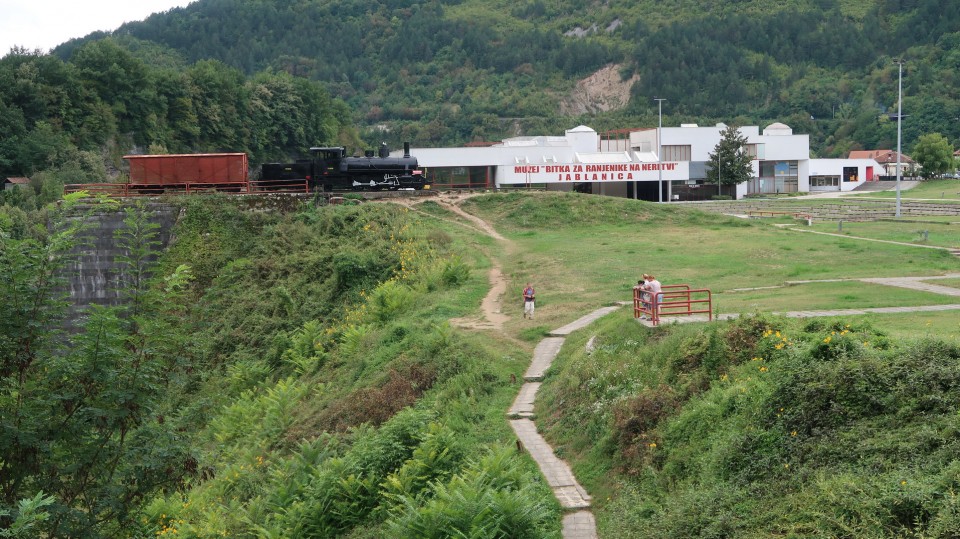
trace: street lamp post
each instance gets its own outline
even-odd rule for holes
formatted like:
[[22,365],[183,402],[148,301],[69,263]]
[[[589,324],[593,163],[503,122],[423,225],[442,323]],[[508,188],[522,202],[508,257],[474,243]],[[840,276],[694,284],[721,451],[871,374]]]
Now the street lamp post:
[[901,176],[902,172],[901,165],[901,134],[902,112],[902,72],[903,60],[900,59],[895,62],[899,65],[898,88],[898,104],[897,127],[897,167],[896,190],[896,206],[895,215],[897,218],[901,217]]
[[662,98],[654,98],[654,100],[658,102],[658,111],[659,119],[657,136],[658,148],[657,156],[658,158],[658,198],[659,202],[663,203],[662,182],[662,155],[661,157],[662,149],[662,101],[666,100]]

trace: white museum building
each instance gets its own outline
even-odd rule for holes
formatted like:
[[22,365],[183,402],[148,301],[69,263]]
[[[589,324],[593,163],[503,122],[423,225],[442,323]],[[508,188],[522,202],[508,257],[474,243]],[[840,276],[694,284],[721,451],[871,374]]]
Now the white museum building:
[[[526,136],[506,139],[498,143],[455,148],[411,148],[426,176],[437,186],[490,188],[541,187],[550,190],[568,190],[657,201],[684,200],[704,200],[718,194],[718,186],[704,183],[709,157],[721,139],[724,124],[707,127],[684,123],[679,127],[633,129],[601,134],[584,125],[566,131],[563,136]],[[753,179],[736,186],[735,193],[724,188],[723,194],[740,198],[748,194],[851,190],[867,181],[875,181],[884,170],[874,159],[811,159],[809,155],[809,135],[794,135],[791,128],[781,123],[772,123],[761,132],[758,126],[742,126],[737,130],[747,140],[745,150],[753,159]]]

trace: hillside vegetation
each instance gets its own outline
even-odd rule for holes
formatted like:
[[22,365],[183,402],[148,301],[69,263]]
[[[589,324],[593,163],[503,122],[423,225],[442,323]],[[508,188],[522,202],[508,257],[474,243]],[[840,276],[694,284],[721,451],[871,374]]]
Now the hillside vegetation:
[[[4,277],[0,340],[2,356],[0,499],[0,528],[15,537],[252,537],[419,536],[552,537],[559,531],[558,507],[531,463],[518,458],[503,412],[517,389],[511,382],[526,366],[516,346],[457,332],[445,320],[467,313],[485,292],[486,280],[473,274],[486,260],[467,249],[478,240],[459,230],[447,232],[395,205],[306,207],[291,213],[247,211],[240,199],[199,198],[186,201],[174,244],[161,258],[156,282],[144,290],[124,282],[128,294],[140,300],[122,310],[94,309],[76,337],[31,331],[40,324],[57,324],[61,304],[54,272],[75,229],[49,236],[0,219],[0,272]],[[136,226],[129,239],[133,265],[148,252],[150,227]],[[128,222],[144,224],[133,208]]]
[[[63,289],[57,270],[79,235],[75,195],[37,215],[0,206],[0,531],[11,537],[559,537],[561,510],[532,461],[517,446],[504,414],[514,399],[535,345],[547,332],[601,305],[628,298],[637,273],[654,267],[665,283],[681,277],[727,294],[742,283],[777,284],[794,271],[828,277],[855,270],[927,276],[957,270],[957,260],[930,250],[871,243],[794,233],[759,223],[644,202],[564,193],[510,193],[472,197],[463,206],[493,223],[506,240],[498,244],[434,201],[407,207],[386,203],[330,206],[211,196],[174,201],[185,209],[150,282],[137,279],[148,267],[154,230],[139,207],[123,208],[128,228],[117,237],[129,250],[130,279],[119,284],[130,301],[124,309],[93,308],[76,335],[53,331],[63,317]],[[960,525],[956,504],[960,383],[957,312],[801,321],[754,314],[738,321],[651,329],[640,326],[625,308],[568,338],[537,399],[537,423],[593,497],[602,537],[950,536]],[[494,256],[508,280],[508,297],[529,279],[538,287],[537,321],[519,321],[519,307],[506,298],[501,310],[512,318],[502,331],[464,330],[449,321],[477,315]],[[883,295],[856,299],[883,305]],[[812,298],[795,295],[798,308]]]
[[541,391],[544,398],[538,410],[563,455],[573,460],[575,471],[599,500],[597,514],[602,537],[690,538],[697,537],[954,537],[960,525],[956,493],[960,483],[960,422],[955,404],[960,396],[959,348],[955,338],[946,342],[929,335],[907,341],[891,340],[883,330],[863,322],[836,320],[800,322],[761,316],[713,327],[666,327],[650,331],[621,316],[597,326],[594,352],[583,352],[584,336],[569,343]]
[[[345,99],[366,126],[388,126],[393,143],[409,139],[420,145],[444,145],[476,140],[496,140],[518,131],[527,134],[555,133],[583,122],[599,129],[654,126],[655,97],[665,98],[666,125],[694,122],[756,124],[784,121],[799,132],[811,134],[811,146],[821,155],[841,155],[851,149],[894,147],[897,133],[884,114],[896,106],[896,67],[890,60],[905,57],[904,111],[912,116],[903,129],[907,148],[922,134],[939,131],[955,142],[960,136],[954,117],[960,109],[956,87],[960,7],[949,0],[816,0],[715,2],[691,0],[504,2],[493,0],[361,2],[205,0],[122,27],[113,35],[162,44],[191,62],[213,58],[251,74],[269,68],[325,82],[331,94]],[[596,116],[566,117],[559,115],[576,82],[611,64],[617,66],[624,80],[637,76],[629,103],[621,110]],[[76,45],[68,43],[57,52],[66,58]]]
[[125,153],[248,152],[254,167],[264,162],[302,157],[311,145],[344,145],[353,154],[387,141],[389,145],[444,146],[523,135],[556,134],[580,124],[604,130],[654,126],[658,120],[654,97],[663,98],[664,125],[723,123],[765,126],[777,120],[810,137],[815,156],[841,156],[853,149],[894,148],[896,143],[897,68],[893,59],[905,58],[903,146],[908,153],[922,136],[940,132],[954,145],[960,143],[958,76],[960,64],[960,5],[950,0],[818,0],[713,2],[689,0],[506,2],[492,0],[371,2],[315,0],[272,2],[241,0],[202,0],[60,46],[52,54],[14,49],[0,57],[0,176],[30,176],[41,205],[54,199],[61,184],[122,180]]

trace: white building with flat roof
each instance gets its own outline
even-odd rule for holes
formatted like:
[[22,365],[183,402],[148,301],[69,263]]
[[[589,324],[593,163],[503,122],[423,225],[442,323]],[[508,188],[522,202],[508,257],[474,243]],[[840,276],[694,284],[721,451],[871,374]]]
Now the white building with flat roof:
[[[551,190],[570,190],[656,201],[708,199],[718,194],[717,186],[704,183],[710,155],[721,140],[724,123],[709,127],[685,124],[680,126],[617,131],[601,135],[589,127],[581,126],[565,131],[564,136],[515,137],[490,145],[459,148],[411,148],[426,176],[437,186],[501,188],[538,186]],[[866,159],[809,159],[809,135],[794,135],[790,126],[774,122],[761,132],[756,125],[737,128],[747,141],[745,151],[753,157],[753,178],[736,186],[735,191],[722,193],[740,198],[749,194],[785,193],[833,190],[850,190],[877,177],[882,167],[874,161]]]

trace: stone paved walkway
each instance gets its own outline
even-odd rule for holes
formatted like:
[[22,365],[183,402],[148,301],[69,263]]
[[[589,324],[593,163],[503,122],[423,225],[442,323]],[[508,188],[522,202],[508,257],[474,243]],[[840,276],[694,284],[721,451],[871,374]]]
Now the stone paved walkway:
[[534,421],[534,401],[544,376],[562,347],[567,335],[618,309],[619,305],[599,309],[571,323],[550,332],[551,336],[542,340],[534,350],[532,362],[524,376],[525,382],[507,414],[510,419],[510,424],[520,442],[536,463],[564,511],[572,511],[564,516],[562,526],[562,537],[566,539],[597,539],[595,520],[589,509],[591,498],[584,488],[578,483],[568,464],[557,457],[552,448],[538,432]]
[[552,448],[538,432],[534,423],[528,419],[516,419],[510,421],[511,426],[523,444],[525,449],[537,463],[548,484],[564,509],[581,509],[590,507],[590,497],[584,489],[578,484],[568,464],[557,457]]
[[566,336],[573,332],[586,326],[598,319],[618,309],[618,306],[611,306],[601,308],[577,320],[558,329],[551,331],[549,335],[556,336]]
[[[545,374],[562,347],[566,336],[629,303],[622,302],[615,306],[601,308],[571,323],[550,332],[551,336],[544,339],[535,348],[532,361],[524,376],[525,382],[508,412],[509,422],[517,437],[534,460],[565,511],[571,511],[564,516],[562,524],[562,537],[566,539],[598,539],[594,516],[590,510],[591,498],[584,488],[578,483],[568,464],[556,456],[552,448],[538,432],[534,420],[535,398]],[[772,314],[798,318],[854,315],[870,313],[889,313],[960,310],[960,304],[827,310],[793,311]],[[933,279],[960,277],[960,273],[936,277],[876,278],[855,279],[865,282],[895,286],[960,297],[960,289],[942,286],[925,282]],[[702,322],[709,321],[706,315],[665,317],[660,324]],[[716,316],[720,320],[736,319],[740,314],[731,313]],[[637,320],[642,324],[651,326],[651,321]]]
[[[797,284],[821,282],[855,281],[892,286],[956,297],[960,297],[960,288],[956,288],[939,285],[928,282],[932,280],[960,278],[960,274],[955,273],[936,276],[880,278],[838,279],[807,281],[792,281],[787,284]],[[960,304],[943,304],[936,305],[840,309],[775,312],[771,314],[792,318],[824,317],[837,316],[862,315],[869,313],[893,313],[928,312],[960,310]],[[705,315],[673,316],[662,317],[660,324],[703,322],[707,322],[709,318]],[[721,320],[726,320],[738,318],[740,314],[720,314],[714,318]],[[652,323],[647,320],[637,320],[642,324],[652,328]]]
[[558,353],[565,339],[562,337],[549,337],[542,340],[535,349],[533,355],[533,359],[528,369],[524,375],[525,381],[541,381],[545,373]]
[[508,413],[508,417],[513,418],[521,418],[534,419],[534,403],[537,392],[541,385],[539,382],[530,382],[523,385]]
[[[869,278],[859,279],[863,282],[874,283],[929,292],[944,295],[960,297],[960,288],[949,287],[926,282],[936,278],[924,277],[901,277],[899,278]],[[938,278],[960,278],[960,274],[951,274],[945,276],[935,277]]]
[[595,520],[593,514],[587,510],[567,514],[563,519],[563,524],[562,537],[572,537],[586,539],[597,539]]

